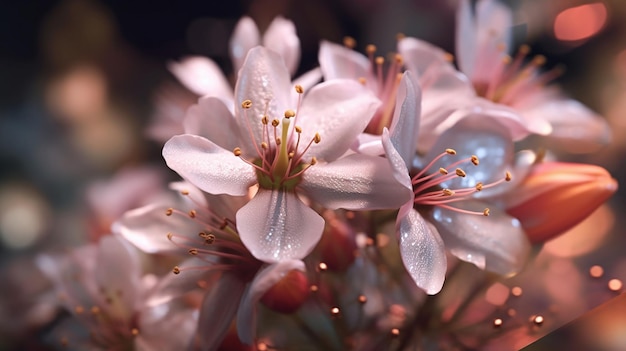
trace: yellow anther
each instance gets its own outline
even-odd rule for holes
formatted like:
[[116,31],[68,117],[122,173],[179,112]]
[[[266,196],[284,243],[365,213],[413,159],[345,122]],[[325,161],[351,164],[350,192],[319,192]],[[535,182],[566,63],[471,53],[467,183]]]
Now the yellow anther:
[[317,161],[316,157],[312,157],[310,163],[310,165],[314,165],[318,162]]
[[264,115],[261,119],[262,124],[266,125],[269,123],[269,119],[268,116]]
[[194,256],[198,254],[198,250],[194,248],[190,249],[189,248],[188,252],[190,255],[194,255]]
[[261,148],[264,149],[268,149],[269,146],[268,146],[267,142],[261,142]]
[[355,46],[356,48],[356,40],[353,38],[349,36],[345,36],[343,40],[343,44],[348,48],[353,49]]
[[241,108],[247,109],[251,108],[252,104],[252,101],[250,100],[244,100],[241,105],[243,107]]
[[167,216],[171,216],[173,214],[173,210],[172,208],[168,208],[165,213],[166,213]]
[[475,166],[479,165],[479,159],[476,155],[472,155],[471,157],[471,161]]
[[444,168],[439,168],[439,173],[443,175],[447,175],[448,173],[448,171]]
[[300,133],[302,132],[302,128],[299,126],[295,126],[295,128],[294,128],[296,132],[296,133]]
[[483,215],[485,216],[489,216],[490,212],[489,208],[485,208],[483,211]]
[[466,177],[466,174],[462,169],[458,168],[455,171],[456,175],[460,177]]
[[210,245],[214,243],[216,239],[215,235],[210,233],[211,234],[207,234],[205,238],[205,243]]
[[456,150],[448,148],[448,149],[445,150],[446,153],[450,155],[456,155],[457,151],[456,153]]
[[295,111],[291,110],[286,110],[284,113],[284,117],[288,119],[289,118],[291,118],[295,116]]
[[133,328],[131,329],[131,333],[133,336],[137,336],[139,334],[139,330],[137,328]]
[[95,315],[95,314],[99,314],[100,312],[100,308],[97,306],[92,306],[91,309],[91,313]]
[[527,55],[530,51],[530,49],[529,45],[524,44],[519,47],[518,52],[523,55]]
[[368,44],[365,50],[367,54],[372,55],[377,51],[377,47],[376,46],[372,44]]
[[281,145],[282,141],[280,137],[277,137],[275,140],[276,145],[279,146]]
[[273,127],[276,127],[281,123],[277,120],[279,119],[275,119],[271,121],[273,122],[271,123]]
[[512,61],[512,60],[511,56],[507,55],[502,58],[502,62],[506,65],[510,64]]
[[176,274],[180,274],[181,271],[179,267],[177,266],[175,266],[172,270],[173,273]]
[[507,181],[507,182],[512,180],[512,174],[508,171],[506,171],[505,176],[505,181]]
[[447,53],[447,51],[444,55],[444,60],[448,62],[453,62],[454,60],[454,55],[450,53]]
[[298,94],[303,94],[304,92],[304,90],[302,86],[301,85],[297,85],[296,84],[295,89]]
[[375,62],[377,65],[381,65],[384,64],[385,59],[383,58],[385,57],[379,56],[375,58]]
[[237,147],[233,150],[233,154],[236,156],[240,156],[242,154],[242,150],[238,147]]
[[402,64],[403,62],[403,58],[401,54],[397,53],[394,55],[394,59],[397,64]]
[[321,137],[319,133],[316,133],[313,139],[316,144],[320,142],[321,141]]
[[185,196],[188,195],[189,195],[189,191],[187,190],[181,190],[180,193]]
[[195,218],[197,213],[195,210],[190,210],[189,213],[188,213],[191,218]]
[[540,66],[544,64],[545,64],[546,60],[545,56],[541,55],[538,55],[533,58],[532,63],[535,65]]
[[476,191],[481,191],[483,188],[483,184],[482,182],[478,182],[475,186]]
[[506,44],[501,42],[502,43],[498,43],[496,48],[497,48],[498,51],[502,52],[506,51]]
[[76,306],[75,309],[74,308],[76,314],[82,314],[84,312],[84,308],[81,306]]
[[455,192],[449,189],[443,189],[442,192],[444,196],[451,196],[455,194]]
[[288,158],[291,159],[294,157],[295,153],[292,151],[288,153]]
[[365,83],[367,82],[365,77],[359,77],[358,80],[359,83],[363,85],[367,84]]
[[401,40],[405,38],[406,36],[405,34],[400,32],[401,33],[397,33],[396,36],[396,40]]
[[167,235],[168,240],[172,240],[173,234],[170,232],[168,232]]

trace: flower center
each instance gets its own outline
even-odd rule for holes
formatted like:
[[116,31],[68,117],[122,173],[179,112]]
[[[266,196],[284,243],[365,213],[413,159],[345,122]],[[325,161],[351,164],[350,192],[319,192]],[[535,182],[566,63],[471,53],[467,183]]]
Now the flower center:
[[[259,119],[263,126],[262,131],[262,139],[259,143],[254,137],[249,124],[248,129],[253,142],[257,156],[251,160],[243,158],[241,148],[237,147],[233,150],[234,155],[240,157],[244,161],[253,166],[256,172],[259,186],[265,189],[271,189],[294,190],[301,180],[301,176],[308,168],[317,163],[317,159],[313,156],[307,163],[304,157],[311,145],[319,143],[322,139],[318,132],[306,144],[301,141],[302,128],[296,124],[298,115],[297,111],[291,110],[286,110],[281,122],[277,119],[270,120],[266,113]],[[242,102],[245,115],[252,105],[252,100],[246,100]],[[299,109],[303,92],[303,88],[297,84],[296,89],[299,95],[298,104]],[[249,121],[247,114],[244,118]]]
[[[494,68],[495,72],[492,76],[490,81],[480,81],[472,82],[478,95],[495,102],[508,105],[513,105],[533,93],[541,89],[547,84],[557,78],[562,72],[563,68],[557,67],[543,73],[539,72],[540,67],[544,65],[546,61],[545,57],[541,55],[534,56],[531,60],[527,60],[530,50],[529,46],[523,44],[519,49],[515,57],[505,56],[501,63]],[[499,50],[505,50],[504,45]]]
[[473,187],[455,189],[443,188],[442,184],[456,177],[466,177],[466,173],[463,169],[458,167],[464,164],[479,165],[479,158],[475,155],[452,163],[444,168],[440,168],[435,172],[427,174],[437,161],[445,157],[457,155],[455,149],[447,149],[437,156],[425,167],[412,178],[412,183],[415,196],[414,205],[431,206],[436,206],[452,210],[457,212],[488,216],[490,211],[487,207],[481,212],[470,211],[457,208],[449,205],[451,203],[467,200],[475,193],[511,180],[512,176],[510,172],[506,171],[503,179],[487,184],[479,182]]
[[[374,81],[370,82],[364,77],[359,78],[360,83],[369,87],[376,95],[382,103],[366,128],[365,132],[372,134],[380,135],[385,127],[389,128],[393,114],[396,101],[396,96],[398,88],[402,75],[403,60],[401,55],[397,53],[392,54],[392,57],[385,73],[385,58],[382,56],[375,56],[377,49],[375,45],[369,44],[365,49],[370,63],[369,70],[370,75]],[[344,40],[344,46],[350,49],[354,49],[356,43],[354,39],[347,36]]]

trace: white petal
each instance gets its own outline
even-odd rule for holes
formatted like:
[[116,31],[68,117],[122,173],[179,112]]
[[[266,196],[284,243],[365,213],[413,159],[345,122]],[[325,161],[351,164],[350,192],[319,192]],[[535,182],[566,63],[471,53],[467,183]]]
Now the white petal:
[[240,306],[237,315],[237,329],[240,340],[245,344],[252,345],[255,339],[256,331],[256,305],[260,299],[266,292],[276,284],[288,273],[293,270],[306,271],[304,263],[299,260],[284,260],[268,266],[259,271],[242,298]]
[[[523,268],[530,253],[531,246],[518,220],[507,215],[503,212],[496,208],[491,208],[490,216],[474,215],[461,213],[447,209],[435,207],[432,213],[433,222],[444,240],[446,248],[460,259],[474,264],[489,271],[506,276],[515,274]],[[455,206],[461,206],[465,209],[481,212],[487,206],[483,203],[466,201]]]
[[232,89],[230,85],[219,67],[215,62],[208,58],[199,56],[185,57],[180,63],[176,62],[169,62],[168,68],[180,81],[186,87],[193,92],[201,96],[209,95],[223,99],[232,100]]
[[372,92],[355,81],[338,79],[319,84],[312,89],[305,98],[297,117],[296,123],[302,127],[302,138],[306,143],[314,137],[315,133],[319,133],[321,137],[321,143],[313,144],[306,154],[308,156],[314,156],[321,160],[331,161],[344,154],[356,139],[357,135],[363,131],[380,105],[380,101],[376,98]]
[[260,44],[260,34],[255,22],[249,17],[245,16],[240,19],[235,28],[229,42],[229,51],[233,66],[234,72],[238,72],[240,68],[241,68],[250,49]]
[[320,67],[315,68],[310,70],[306,72],[297,78],[293,81],[293,85],[300,85],[304,88],[305,93],[322,79],[322,73]]
[[291,75],[293,75],[297,69],[300,59],[300,41],[296,33],[296,29],[293,22],[278,15],[270,24],[263,36],[263,45],[268,48],[275,51],[282,57],[287,68]]
[[238,230],[243,243],[257,259],[271,263],[287,259],[300,259],[305,257],[314,247],[320,239],[324,225],[323,218],[300,200],[294,193],[278,190],[270,190],[260,189],[251,201],[237,212],[236,217]]
[[190,183],[185,181],[180,181],[178,182],[172,182],[169,184],[169,188],[178,192],[187,194],[188,195],[183,195],[183,199],[186,199],[188,204],[192,207],[201,207],[205,208],[209,206],[204,192],[199,189]]
[[398,89],[394,114],[390,128],[390,136],[395,148],[401,156],[404,161],[406,166],[410,167],[416,152],[417,139],[419,131],[421,107],[421,91],[417,82],[414,76],[410,71],[406,71],[403,75]]
[[184,178],[202,190],[214,194],[247,195],[249,187],[257,182],[256,174],[253,168],[238,157],[234,156],[233,151],[228,151],[201,137],[186,134],[172,137],[164,146],[163,155],[168,166]]
[[355,80],[361,78],[366,78],[367,84],[373,84],[374,92],[377,88],[375,79],[368,79],[372,76],[369,59],[363,55],[353,50],[347,48],[343,46],[326,41],[321,41],[318,57],[321,69],[325,80],[340,79],[345,78]]
[[446,52],[439,48],[429,43],[422,40],[410,37],[402,38],[398,43],[398,50],[402,57],[408,70],[409,70],[416,74],[420,81],[426,76],[431,73],[427,73],[432,69],[435,69],[442,65],[447,66],[452,66],[449,62],[446,61]]
[[493,80],[494,76],[498,71],[496,67],[503,64],[503,60],[511,46],[512,11],[507,6],[496,0],[484,0],[476,2],[476,15],[475,19],[476,37],[476,53],[473,72],[470,74],[466,72],[474,82],[484,82]]
[[407,213],[407,215],[399,221],[400,245],[401,254],[404,265],[417,285],[431,295],[436,294],[440,291],[444,283],[447,266],[447,262],[444,243],[436,229],[427,223],[421,215],[415,210],[411,208]]
[[[240,145],[246,154],[255,150],[254,144],[261,145],[263,126],[261,119],[266,113],[270,120],[276,118],[281,119],[286,109],[293,109],[297,107],[290,105],[292,91],[295,91],[291,83],[289,74],[281,58],[277,53],[262,47],[255,47],[249,51],[243,66],[240,71],[235,89],[235,114],[242,138],[240,141],[245,145]],[[253,106],[245,111],[240,104],[245,100],[251,100]]]
[[471,77],[473,76],[476,60],[476,50],[478,50],[477,43],[477,38],[478,34],[472,11],[470,0],[461,0],[458,8],[456,20],[456,54],[459,67],[465,74]]
[[362,209],[397,209],[410,199],[412,192],[394,178],[391,168],[387,160],[383,158],[358,154],[354,154],[340,159],[328,164],[317,164],[311,167],[304,173],[302,182],[299,184],[299,188],[305,191],[306,195],[326,207],[332,209],[340,208],[357,210]]
[[197,326],[197,314],[195,310],[190,308],[185,309],[165,304],[159,306],[143,309],[139,314],[139,325],[138,327],[141,332],[135,339],[135,350],[139,351],[178,350],[184,350],[188,347],[189,343],[192,338]]
[[[391,139],[389,135],[389,131],[385,128],[383,129],[382,142],[386,157],[390,164],[394,177],[398,182],[406,187],[413,193],[412,186],[411,178],[409,174],[409,167],[411,167],[411,164],[406,164],[398,152],[393,144]],[[413,196],[411,196],[411,203],[413,203]]]
[[239,277],[234,274],[224,273],[217,283],[211,287],[210,291],[205,297],[202,303],[196,335],[194,339],[194,344],[199,345],[201,350],[205,351],[216,350],[222,341],[227,332],[239,306],[240,299],[245,290],[245,284]]
[[194,240],[200,231],[205,229],[196,222],[185,216],[175,215],[167,216],[166,212],[170,206],[164,205],[152,204],[143,207],[128,211],[113,225],[113,232],[119,234],[131,243],[143,251],[149,253],[173,253],[186,254],[186,249],[178,247],[167,238],[168,233],[180,235],[193,235]]
[[355,142],[352,144],[351,149],[359,153],[367,155],[375,156],[379,156],[384,154],[384,150],[381,141],[381,136],[367,133],[364,132],[358,135]]
[[213,97],[202,97],[197,104],[192,106],[188,109],[183,121],[184,133],[201,136],[211,141],[221,147],[227,150],[232,150],[239,145],[240,136],[238,126],[232,114],[220,99]]

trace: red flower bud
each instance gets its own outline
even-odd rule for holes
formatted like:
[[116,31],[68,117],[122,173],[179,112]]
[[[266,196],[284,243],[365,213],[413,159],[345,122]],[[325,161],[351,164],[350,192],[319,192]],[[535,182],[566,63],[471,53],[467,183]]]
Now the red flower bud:
[[264,305],[273,310],[282,313],[294,313],[306,300],[310,291],[309,283],[306,274],[298,270],[291,270],[262,296],[260,300]]

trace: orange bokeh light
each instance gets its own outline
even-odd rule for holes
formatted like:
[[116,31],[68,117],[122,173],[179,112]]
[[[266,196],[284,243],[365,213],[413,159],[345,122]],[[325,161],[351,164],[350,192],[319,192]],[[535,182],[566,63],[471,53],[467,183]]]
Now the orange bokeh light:
[[589,38],[598,33],[603,28],[606,23],[607,17],[607,8],[603,3],[599,2],[569,8],[559,13],[554,20],[554,33],[556,38],[563,41],[577,41]]

